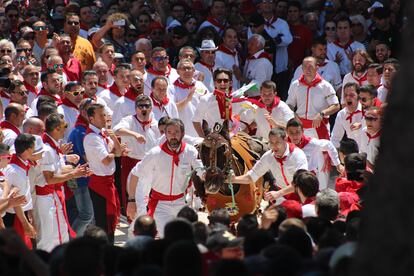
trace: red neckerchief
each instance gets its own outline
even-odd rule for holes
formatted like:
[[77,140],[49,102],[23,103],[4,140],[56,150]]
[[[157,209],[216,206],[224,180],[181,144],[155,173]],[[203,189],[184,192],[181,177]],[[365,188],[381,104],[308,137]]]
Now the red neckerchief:
[[163,76],[168,77],[170,74],[172,69],[170,64],[167,65],[167,70],[165,72],[161,72],[156,70],[151,66],[147,71],[149,73],[153,75],[159,76]]
[[166,105],[169,103],[169,98],[167,96],[163,98],[161,102],[160,102],[157,100],[155,98],[152,92],[150,95],[150,97],[152,100],[154,106],[159,108],[160,109],[161,109]]
[[261,99],[255,102],[252,99],[251,102],[255,104],[259,107],[265,109],[271,114],[273,109],[277,107],[278,106],[280,102],[280,98],[277,96],[275,96],[274,100],[271,106],[270,107],[264,104]]
[[21,133],[19,129],[17,128],[19,127],[17,127],[11,123],[7,121],[3,121],[0,123],[0,127],[3,129],[9,129],[13,131],[17,135],[19,135]]
[[135,102],[136,99],[138,95],[136,95],[138,94],[134,92],[131,87],[130,87],[125,94],[124,97],[129,99],[134,102]]
[[211,16],[210,15],[207,19],[207,21],[211,23],[214,26],[218,28],[222,31],[224,31],[226,27],[226,24],[224,24],[220,23],[217,19]]
[[379,130],[376,134],[372,135],[367,132],[366,133],[368,137],[368,143],[370,143],[372,139],[374,139],[380,136],[381,132],[381,130]]
[[310,198],[306,198],[304,202],[303,201],[302,205],[313,204],[314,206],[316,198],[317,197],[308,197]]
[[237,50],[231,50],[222,44],[218,46],[218,51],[221,51],[225,53],[234,57],[237,55]]
[[51,97],[53,99],[54,99],[58,106],[62,104],[62,100],[59,95],[53,94],[49,94],[51,93],[47,92],[43,87],[38,95],[38,96],[43,95]]
[[337,40],[333,42],[334,44],[341,48],[345,50],[349,48],[352,43],[354,42],[353,40],[349,40],[346,44],[342,46],[339,41],[340,40]]
[[0,90],[0,96],[7,99],[10,99],[10,97],[7,93],[2,90],[1,92]]
[[360,77],[359,77],[354,74],[355,72],[356,71],[352,71],[351,73],[352,79],[353,77],[355,81],[356,80],[361,87],[363,83],[363,82],[367,81],[367,71],[365,71],[363,75]]
[[[101,136],[106,143],[107,144],[109,144],[109,138],[107,134],[102,131],[101,130],[98,134],[99,135]],[[93,133],[97,134],[95,131],[88,127],[86,131],[86,135],[92,133]]]
[[118,97],[122,97],[123,96],[121,92],[115,82],[114,82],[112,86],[110,88],[109,86],[109,91]]
[[[302,149],[310,142],[312,138],[304,135],[302,135],[300,143],[296,145],[298,148]],[[291,142],[291,140],[292,139],[288,138],[288,142]]]
[[[273,155],[276,160],[280,165],[282,175],[286,186],[289,186],[289,183],[286,176],[284,171],[284,167],[283,165],[286,160],[288,156],[288,155],[281,157],[282,158],[276,157],[276,156],[274,153]],[[295,148],[296,146],[293,144],[288,142],[289,152],[291,154]]]
[[212,65],[208,64],[201,60],[200,59],[199,63],[208,68],[211,73],[213,74],[213,69],[215,65],[214,62]]
[[21,168],[26,172],[26,177],[28,174],[29,169],[30,167],[30,163],[26,164],[15,154],[13,154],[10,161],[10,164],[14,164]]
[[139,119],[137,115],[134,115],[135,118],[141,126],[144,132],[145,132],[145,128],[147,125],[151,125],[152,121],[151,117],[148,121],[142,121]]
[[272,62],[272,56],[266,52],[263,51],[257,58],[253,55],[247,57],[247,60],[253,60],[258,59],[265,58],[269,60],[269,62]]
[[349,120],[349,123],[352,124],[352,122],[353,116],[359,113],[363,113],[362,112],[361,110],[355,110],[354,112],[348,113],[348,115],[345,120]]
[[77,127],[77,126],[81,126],[83,127],[88,128],[89,123],[88,122],[88,121],[84,119],[81,115],[78,115],[77,119],[74,126]]
[[269,19],[271,20],[266,20],[265,18],[265,26],[270,27],[268,28],[273,28],[274,30],[275,26],[274,28],[273,23],[277,21],[278,17],[275,17],[274,15]]
[[112,76],[114,76],[114,72],[116,68],[116,65],[112,63],[111,67],[109,71]]
[[25,88],[29,91],[35,94],[36,96],[39,93],[38,88],[34,86],[31,85],[25,81],[23,81]]
[[173,85],[181,88],[184,89],[189,89],[195,86],[195,82],[194,80],[191,84],[187,84],[183,82],[179,77],[173,84],[175,84]]
[[382,103],[381,100],[376,97],[376,98],[373,99],[373,106],[377,107],[381,107]]
[[316,87],[318,83],[320,83],[322,81],[322,77],[317,73],[315,77],[312,81],[311,83],[307,83],[303,74],[301,75],[299,79],[299,83],[301,83],[303,85],[308,87],[308,90],[313,87]]
[[79,107],[77,106],[72,102],[68,99],[67,98],[63,98],[62,103],[62,105],[65,105],[69,107],[73,108],[77,110],[79,110]]
[[103,84],[105,85],[99,84],[97,85],[102,88],[107,89],[109,88],[108,84]]
[[161,150],[170,155],[173,157],[173,161],[176,166],[178,166],[180,160],[179,159],[179,155],[184,151],[186,144],[183,142],[181,142],[181,145],[179,151],[177,152],[170,150],[169,146],[168,148],[168,143],[166,140],[161,146]]
[[57,146],[55,142],[50,136],[45,133],[44,133],[42,137],[43,142],[49,144],[51,148],[52,148],[59,154],[63,154],[62,150]]
[[[225,120],[226,118],[226,101],[230,100],[231,102],[232,98],[232,97],[227,95],[223,92],[219,90],[215,89],[214,92],[214,94],[218,103],[220,114],[221,119]],[[231,120],[232,116],[232,106],[230,103],[229,108],[229,117]]]

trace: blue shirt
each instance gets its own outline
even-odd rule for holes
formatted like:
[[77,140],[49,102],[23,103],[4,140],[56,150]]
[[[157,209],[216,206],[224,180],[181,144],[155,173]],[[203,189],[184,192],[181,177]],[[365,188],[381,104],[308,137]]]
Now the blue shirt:
[[[86,134],[86,129],[83,125],[78,125],[71,131],[69,135],[68,142],[71,142],[73,145],[73,154],[76,154],[80,156],[79,164],[81,165],[86,163],[85,158],[84,160],[85,152],[83,144],[83,141]],[[79,187],[87,186],[89,181],[89,177],[83,177],[76,179],[76,180]]]

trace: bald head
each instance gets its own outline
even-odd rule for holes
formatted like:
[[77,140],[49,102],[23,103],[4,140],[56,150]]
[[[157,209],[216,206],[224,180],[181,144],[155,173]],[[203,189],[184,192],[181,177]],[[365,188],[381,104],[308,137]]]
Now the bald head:
[[39,135],[40,137],[43,133],[45,129],[45,127],[44,122],[40,119],[36,117],[31,117],[26,120],[23,125],[23,132],[26,133],[34,135]]
[[148,236],[155,237],[156,233],[157,233],[155,220],[150,216],[146,215],[142,215],[137,218],[134,225],[134,235],[136,236],[143,235]]

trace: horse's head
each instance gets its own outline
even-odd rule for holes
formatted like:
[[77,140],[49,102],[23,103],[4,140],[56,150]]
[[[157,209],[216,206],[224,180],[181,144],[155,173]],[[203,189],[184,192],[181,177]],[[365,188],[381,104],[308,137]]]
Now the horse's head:
[[227,124],[222,125],[216,124],[212,132],[206,136],[200,147],[200,156],[203,163],[206,168],[205,189],[207,193],[215,194],[223,187],[225,179],[230,168],[231,168],[232,152],[230,140],[228,137],[228,133]]

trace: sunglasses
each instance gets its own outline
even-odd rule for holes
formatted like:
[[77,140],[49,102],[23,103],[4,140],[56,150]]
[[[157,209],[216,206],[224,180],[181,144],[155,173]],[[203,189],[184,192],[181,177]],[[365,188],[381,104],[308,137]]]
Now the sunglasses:
[[372,122],[373,121],[377,121],[379,119],[375,117],[365,117],[366,122],[367,121],[371,121]]
[[0,155],[0,158],[7,159],[7,160],[11,160],[12,156],[13,155],[7,154],[3,154],[5,155]]
[[64,64],[54,64],[53,67],[54,71],[55,70],[59,68],[62,69],[64,66]]
[[153,60],[157,62],[160,62],[168,60],[170,58],[168,56],[165,56],[161,57],[153,57]]
[[12,50],[10,49],[2,49],[1,48],[0,53],[4,54],[7,53],[9,54],[12,53]]
[[336,29],[336,27],[326,27],[325,30],[328,31],[335,31]]
[[33,26],[33,30],[36,31],[40,31],[47,30],[47,27],[45,26]]
[[33,50],[30,48],[18,48],[16,49],[17,53],[23,52],[23,51],[27,53],[27,52],[31,52]]
[[216,79],[215,81],[218,83],[226,83],[226,84],[230,82],[230,79]]
[[78,21],[68,21],[65,23],[72,26],[76,26],[80,24],[80,22]]
[[26,61],[27,59],[27,57],[25,56],[19,56],[15,59],[17,59],[17,61]]
[[137,108],[142,109],[150,109],[151,108],[151,104],[139,104],[138,103]]
[[74,96],[83,95],[84,94],[84,90],[78,90],[74,91],[68,91],[68,93],[72,94]]

